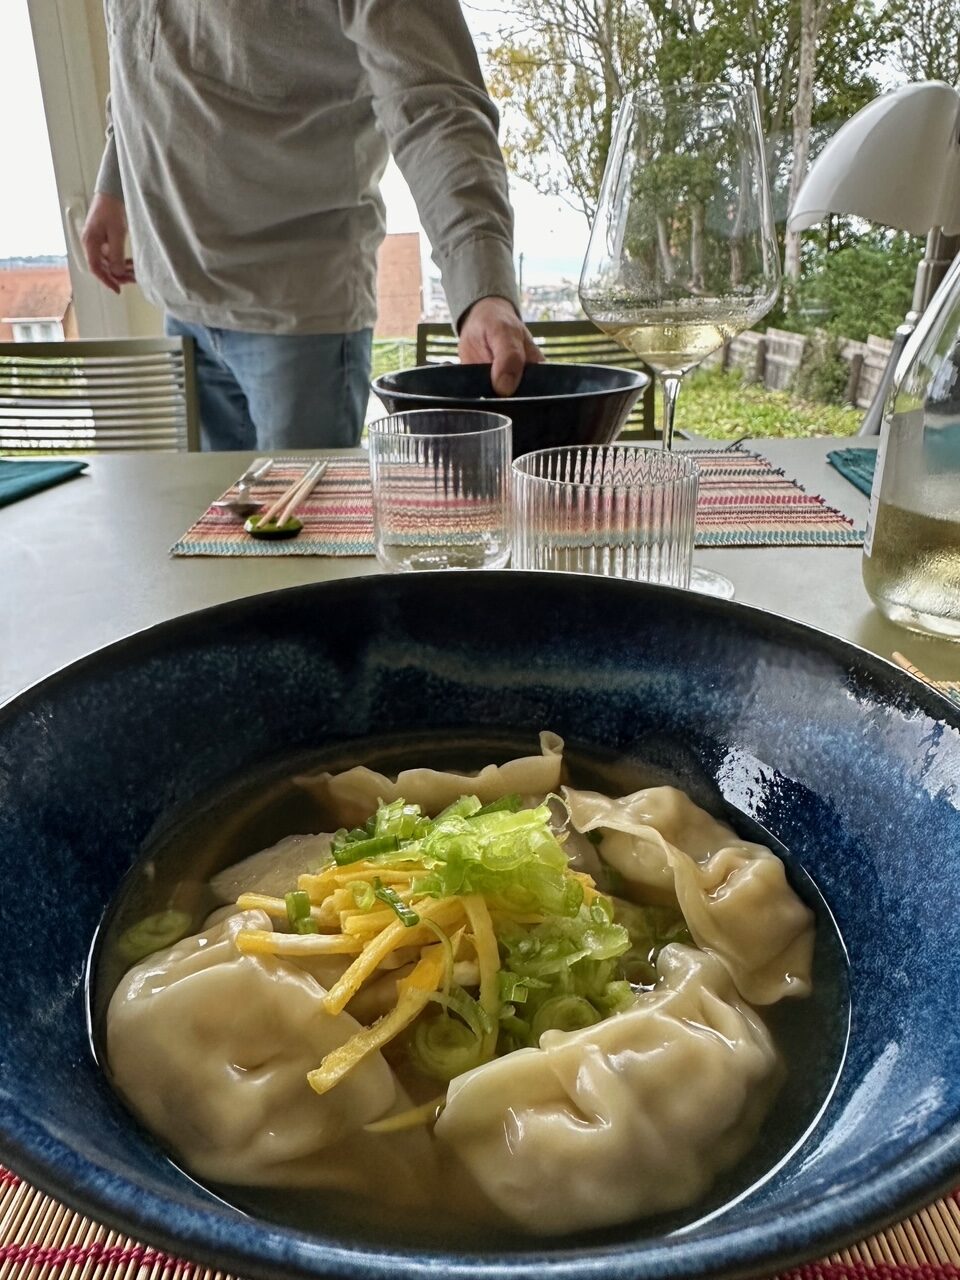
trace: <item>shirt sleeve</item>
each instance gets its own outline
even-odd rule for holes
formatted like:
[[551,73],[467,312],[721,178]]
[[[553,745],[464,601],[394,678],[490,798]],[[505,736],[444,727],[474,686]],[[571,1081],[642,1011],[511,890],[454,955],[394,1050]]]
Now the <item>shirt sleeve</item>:
[[112,115],[110,95],[106,101],[106,142],[94,186],[95,192],[109,195],[121,200],[124,199]]
[[499,115],[485,88],[473,42],[457,0],[338,0],[343,31],[354,44],[371,84],[376,115],[398,165],[410,187],[439,268],[450,311],[457,324],[472,303],[485,296],[503,296],[519,306],[513,259],[513,215],[508,193],[506,170],[497,138]]

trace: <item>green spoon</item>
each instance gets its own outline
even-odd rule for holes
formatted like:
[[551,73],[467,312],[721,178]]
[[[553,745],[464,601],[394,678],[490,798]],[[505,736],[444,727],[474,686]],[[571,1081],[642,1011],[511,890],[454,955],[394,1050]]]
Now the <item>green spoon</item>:
[[268,520],[258,516],[252,516],[245,521],[244,529],[254,537],[264,539],[286,539],[294,537],[303,529],[302,521],[292,516],[284,521]]
[[303,527],[302,522],[293,516],[294,509],[309,496],[322,477],[328,466],[328,460],[319,460],[311,465],[300,479],[296,481],[265,511],[249,517],[244,524],[244,530],[256,538],[271,539],[288,539],[296,536]]

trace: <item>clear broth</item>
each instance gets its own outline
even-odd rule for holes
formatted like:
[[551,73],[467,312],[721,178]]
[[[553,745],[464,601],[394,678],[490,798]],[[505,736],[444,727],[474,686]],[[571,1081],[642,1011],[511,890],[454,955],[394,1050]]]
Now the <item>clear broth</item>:
[[[362,764],[389,775],[413,766],[470,772],[491,763],[539,751],[535,740],[484,731],[475,734],[411,737],[355,743],[339,751],[299,755],[222,788],[154,832],[105,913],[92,951],[88,1014],[93,1052],[109,1077],[105,1049],[105,1019],[110,997],[129,965],[118,956],[117,940],[125,929],[151,913],[170,907],[189,912],[196,933],[217,903],[208,885],[212,875],[289,835],[332,830],[340,823],[292,780],[295,775],[323,770],[337,772]],[[757,823],[726,805],[706,778],[701,785],[683,784],[693,800],[733,826],[743,838],[768,845],[785,863],[790,884],[817,916],[812,995],[804,1001],[783,1001],[763,1014],[787,1066],[787,1077],[754,1146],[735,1167],[720,1176],[706,1197],[679,1213],[649,1218],[588,1235],[610,1241],[689,1230],[742,1200],[776,1171],[810,1132],[833,1092],[844,1057],[849,1027],[849,1000],[845,951],[835,923],[815,883],[785,848]],[[413,1218],[408,1208],[378,1200],[372,1213],[370,1198],[354,1194],[204,1184],[221,1199],[248,1214],[311,1234],[403,1247],[449,1248],[480,1252],[528,1249],[532,1239],[504,1220],[450,1156],[442,1171],[443,1203]],[[566,743],[564,782],[618,796],[652,785],[678,784],[661,769],[634,759],[583,751]],[[377,1150],[387,1157],[394,1138],[380,1135]],[[576,1236],[560,1238],[565,1248],[575,1243]]]

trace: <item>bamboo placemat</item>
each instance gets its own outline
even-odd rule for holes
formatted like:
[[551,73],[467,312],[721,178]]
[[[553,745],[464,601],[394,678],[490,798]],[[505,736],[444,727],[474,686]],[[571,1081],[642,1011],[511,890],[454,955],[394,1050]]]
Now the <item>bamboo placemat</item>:
[[[762,456],[739,448],[689,451],[699,464],[701,476],[696,539],[697,546],[830,545],[861,546],[864,532],[817,495],[809,494]],[[298,537],[283,541],[258,540],[245,533],[242,520],[211,505],[170,549],[173,556],[276,556],[305,555],[354,556],[373,555],[373,533],[369,469],[365,458],[332,458],[323,480],[297,513],[304,526]],[[288,457],[276,460],[272,469],[252,488],[255,501],[270,502],[309,465],[309,459]],[[233,486],[217,499],[234,496]]]
[[[168,1255],[100,1225],[67,1209],[0,1166],[0,1280],[230,1280],[226,1273]],[[960,1194],[954,1193],[898,1224],[851,1247],[783,1274],[790,1280],[960,1280]]]
[[952,702],[960,707],[960,681],[946,681],[934,680],[921,671],[901,653],[894,651],[891,656],[895,663],[915,677],[944,695]]

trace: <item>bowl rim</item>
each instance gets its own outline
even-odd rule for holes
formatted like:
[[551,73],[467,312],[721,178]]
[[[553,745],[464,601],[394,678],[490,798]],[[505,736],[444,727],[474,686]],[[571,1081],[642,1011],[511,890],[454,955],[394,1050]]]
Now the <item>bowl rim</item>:
[[[457,361],[414,366],[381,374],[371,380],[371,387],[378,396],[382,393],[396,398],[436,403],[440,406],[452,403],[462,404],[468,401],[473,402],[508,404],[523,404],[543,401],[576,400],[590,398],[605,398],[635,391],[645,391],[652,382],[652,375],[644,370],[613,365],[576,362],[545,362],[541,365],[550,368],[576,368],[620,372],[636,380],[632,384],[589,391],[565,392],[554,395],[541,393],[536,395],[482,398],[478,397],[423,394],[394,389],[386,385],[384,380],[399,374],[408,374],[448,367],[461,367]],[[476,366],[489,369],[493,366],[484,363]]]
[[[421,1247],[372,1245],[363,1250],[240,1214],[224,1201],[201,1211],[100,1166],[0,1097],[0,1159],[14,1172],[73,1210],[174,1255],[254,1280],[369,1280],[386,1275],[396,1280],[421,1280],[428,1271],[451,1280],[540,1280],[546,1268],[554,1280],[696,1280],[722,1276],[728,1280],[770,1275],[849,1245],[901,1220],[954,1189],[960,1169],[960,1115],[889,1166],[843,1189],[795,1206],[790,1219],[802,1222],[802,1242],[795,1227],[786,1239],[781,1211],[774,1204],[746,1225],[727,1227],[718,1218],[709,1237],[692,1240],[683,1233],[604,1245],[587,1254],[580,1235],[575,1246],[531,1240],[529,1249],[489,1254],[442,1252]],[[402,591],[425,576],[381,574],[287,587],[206,606],[134,631],[71,661],[0,704],[0,726],[75,677],[92,670],[109,655],[162,651],[167,637],[203,625],[207,617],[237,621],[252,608],[276,611],[291,596],[364,592],[375,582],[377,592]],[[826,631],[756,606],[699,596],[696,607],[714,616],[741,618],[792,647],[805,645],[847,670],[855,670],[960,734],[960,710],[943,694],[883,657]],[[524,581],[576,579],[580,586],[629,598],[638,592],[690,603],[691,591],[597,576],[512,570],[448,571],[443,580],[465,584],[515,580],[522,597]]]

